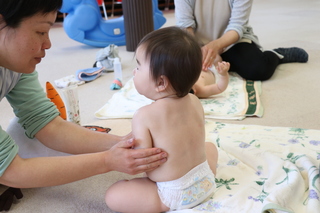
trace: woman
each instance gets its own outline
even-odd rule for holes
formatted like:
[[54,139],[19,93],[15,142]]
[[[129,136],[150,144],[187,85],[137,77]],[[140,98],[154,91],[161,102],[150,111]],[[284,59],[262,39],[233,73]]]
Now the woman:
[[24,159],[18,155],[18,147],[11,137],[0,127],[0,184],[18,188],[43,187],[64,184],[111,171],[116,171],[134,174],[153,170],[166,161],[167,154],[156,148],[140,150],[130,149],[135,143],[130,134],[124,137],[92,131],[61,119],[56,108],[47,98],[37,79],[38,75],[35,69],[36,64],[40,63],[46,52],[51,46],[48,33],[56,18],[57,12],[61,5],[63,0],[0,0],[0,100],[6,97],[29,138],[35,138],[49,148],[62,152],[74,154],[69,156],[53,157],[44,157]]
[[208,1],[202,0],[175,0],[175,13],[177,25],[188,30],[191,33],[196,36],[198,40],[202,43],[203,65],[203,70],[206,70],[214,64],[222,60],[230,63],[230,71],[234,71],[244,78],[250,80],[267,80],[272,76],[277,66],[282,63],[299,62],[308,62],[308,55],[303,49],[295,47],[291,48],[278,48],[271,51],[262,51],[258,38],[253,32],[252,28],[248,25],[253,0],[228,0],[218,1],[212,0]]

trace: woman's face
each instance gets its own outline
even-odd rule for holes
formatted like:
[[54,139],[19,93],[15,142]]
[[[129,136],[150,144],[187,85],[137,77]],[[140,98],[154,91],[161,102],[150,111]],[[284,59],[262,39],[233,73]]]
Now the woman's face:
[[56,12],[52,12],[47,14],[38,14],[23,20],[20,25],[16,28],[5,27],[1,29],[5,23],[0,23],[0,66],[4,67],[13,71],[21,73],[31,73],[35,70],[36,64],[40,63],[41,59],[45,57],[45,50],[51,48],[51,43],[49,37],[49,31],[51,27],[55,21],[57,13]]

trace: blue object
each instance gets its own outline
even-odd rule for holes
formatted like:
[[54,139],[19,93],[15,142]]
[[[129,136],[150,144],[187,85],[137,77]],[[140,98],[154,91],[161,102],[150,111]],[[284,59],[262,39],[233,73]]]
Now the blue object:
[[110,86],[110,89],[113,90],[117,90],[121,89],[122,85],[122,84],[121,80],[117,78],[117,80],[116,78]]
[[[123,16],[116,18],[105,20],[100,13],[100,9],[96,0],[63,0],[63,4],[60,10],[60,12],[69,14],[64,18],[63,26],[66,33],[70,38],[81,43],[97,47],[105,47],[111,44],[121,46],[126,44],[124,24]],[[166,21],[166,20],[162,13],[158,8],[158,0],[152,0],[153,4],[154,24],[154,29],[159,29]]]
[[89,68],[77,70],[76,72],[76,76],[78,80],[88,82],[92,81],[101,76],[102,73],[104,69],[104,67],[92,67],[94,68]]

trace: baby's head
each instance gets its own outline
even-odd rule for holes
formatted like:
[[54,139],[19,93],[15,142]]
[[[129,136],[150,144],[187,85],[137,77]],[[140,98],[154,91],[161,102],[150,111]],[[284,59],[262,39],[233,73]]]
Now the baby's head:
[[145,56],[150,62],[150,77],[156,82],[162,74],[167,77],[177,96],[180,97],[187,95],[192,87],[198,79],[202,68],[202,56],[201,49],[197,41],[187,32],[177,27],[166,27],[154,31],[148,34],[142,39],[138,45],[138,47],[143,47]]

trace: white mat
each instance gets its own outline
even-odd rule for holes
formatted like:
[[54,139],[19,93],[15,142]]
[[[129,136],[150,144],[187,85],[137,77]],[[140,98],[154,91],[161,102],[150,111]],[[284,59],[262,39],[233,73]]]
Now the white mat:
[[[262,117],[263,113],[263,108],[260,100],[261,88],[261,81],[248,81],[244,80],[235,73],[230,73],[230,78],[228,87],[225,92],[211,97],[207,99],[200,99],[204,108],[206,118],[223,119],[241,120],[248,116],[253,116]],[[133,79],[130,79],[123,88],[113,95],[111,99],[101,108],[95,113],[95,117],[101,119],[132,118],[136,110],[145,105],[152,103],[152,100],[146,98],[138,93],[134,86]]]

